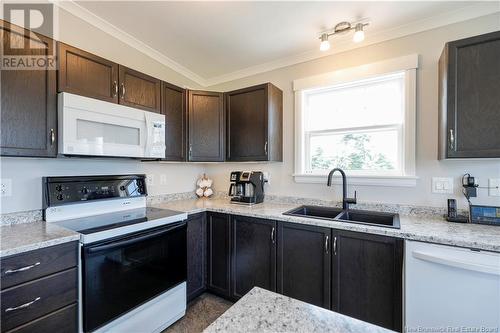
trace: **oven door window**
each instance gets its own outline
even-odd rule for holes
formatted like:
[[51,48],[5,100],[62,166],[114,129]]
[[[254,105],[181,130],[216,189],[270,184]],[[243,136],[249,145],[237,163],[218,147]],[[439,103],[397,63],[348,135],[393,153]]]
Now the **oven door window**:
[[180,283],[186,280],[186,223],[183,222],[147,232],[112,241],[89,246],[84,248],[84,259],[83,263],[84,277],[83,289],[84,323],[84,331],[91,331],[115,319],[126,312],[148,301]]

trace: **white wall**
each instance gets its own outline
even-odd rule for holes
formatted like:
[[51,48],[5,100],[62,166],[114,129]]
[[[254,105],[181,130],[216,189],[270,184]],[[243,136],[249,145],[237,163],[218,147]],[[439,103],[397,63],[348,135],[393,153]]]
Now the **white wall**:
[[[420,66],[417,75],[417,175],[419,179],[415,188],[358,186],[349,190],[358,190],[358,201],[416,204],[420,205],[445,206],[447,197],[455,197],[460,200],[461,205],[465,206],[465,201],[460,193],[459,179],[466,171],[479,178],[482,185],[487,185],[487,178],[500,178],[500,160],[437,161],[438,81],[438,59],[445,42],[493,31],[500,30],[500,13],[432,30],[322,58],[211,87],[211,90],[227,91],[264,82],[271,82],[283,90],[284,94],[284,163],[250,164],[215,164],[207,166],[207,172],[214,180],[218,190],[227,190],[229,173],[233,170],[248,169],[269,171],[271,175],[271,182],[267,188],[267,193],[325,199],[340,197],[339,185],[333,190],[321,184],[296,184],[292,176],[294,168],[294,99],[291,82],[296,79],[409,54],[419,53]],[[455,195],[431,194],[431,180],[432,176],[445,177],[455,177]],[[487,190],[479,190],[479,197],[473,202],[500,205],[500,197],[487,197]],[[335,48],[335,38],[331,46]]]
[[[0,161],[1,167],[1,178],[12,179],[12,196],[1,198],[0,213],[5,213],[42,208],[41,177],[46,176],[145,173],[154,177],[153,186],[148,186],[149,193],[155,195],[190,191],[194,191],[196,179],[203,173],[204,168],[201,164],[142,162],[135,160],[113,159],[66,158],[50,159],[19,158],[1,157]],[[195,88],[200,88],[197,84],[169,68],[166,67],[109,35],[66,12],[60,10],[59,19],[59,40],[111,60],[177,85]],[[166,183],[161,184],[161,175],[165,175]]]

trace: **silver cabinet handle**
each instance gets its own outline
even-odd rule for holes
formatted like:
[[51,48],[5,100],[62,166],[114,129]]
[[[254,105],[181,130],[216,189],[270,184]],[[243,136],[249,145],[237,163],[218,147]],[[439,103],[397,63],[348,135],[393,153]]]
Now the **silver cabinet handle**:
[[113,81],[113,97],[116,97],[118,94],[118,85],[117,81]]
[[333,247],[334,253],[334,255],[337,255],[337,237],[334,237]]
[[329,252],[329,238],[328,234],[325,238],[325,253],[328,254]]
[[10,274],[11,274],[28,270],[41,264],[40,262],[39,262],[34,263],[34,264],[23,267],[16,269],[10,269],[5,271],[4,273],[5,275]]
[[189,157],[193,156],[192,155],[192,144],[190,144],[189,147]]
[[50,134],[51,146],[53,146],[55,142],[55,133],[54,129],[50,129]]
[[452,129],[450,129],[449,132],[449,148],[452,150],[454,150],[455,144],[454,130]]
[[121,99],[124,99],[125,95],[126,92],[124,83],[121,83]]
[[264,146],[265,154],[269,153],[268,152],[268,141],[266,141]]
[[30,306],[41,299],[41,297],[38,297],[34,299],[34,300],[24,304],[14,307],[10,307],[6,309],[5,308],[5,312],[9,312],[26,308]]
[[275,227],[272,227],[271,234],[271,240],[274,245],[275,242]]

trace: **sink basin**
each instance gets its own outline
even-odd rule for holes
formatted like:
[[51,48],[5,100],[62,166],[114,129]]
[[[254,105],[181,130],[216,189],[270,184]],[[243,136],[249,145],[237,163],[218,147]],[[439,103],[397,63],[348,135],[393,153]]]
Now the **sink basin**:
[[362,223],[363,224],[380,226],[400,229],[399,215],[394,213],[376,212],[372,211],[354,210],[347,210],[338,215],[335,219],[344,222]]
[[324,219],[334,222],[341,222],[354,223],[400,229],[399,215],[394,213],[390,213],[359,210],[342,210],[341,208],[309,205],[304,205],[283,213],[284,215],[288,215],[302,217]]
[[318,206],[306,205],[298,207],[284,213],[284,215],[288,215],[306,217],[325,219],[329,219],[329,220],[333,219],[343,212],[342,208],[330,207]]

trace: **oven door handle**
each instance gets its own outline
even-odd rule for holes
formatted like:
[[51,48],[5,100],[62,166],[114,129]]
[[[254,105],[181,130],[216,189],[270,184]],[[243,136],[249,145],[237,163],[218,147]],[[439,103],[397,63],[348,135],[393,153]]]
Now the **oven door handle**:
[[141,236],[129,238],[125,240],[111,243],[103,245],[92,247],[87,248],[86,252],[90,254],[104,251],[109,250],[120,247],[126,246],[143,241],[154,238],[173,231],[187,225],[185,221],[181,223],[163,230],[151,233]]

